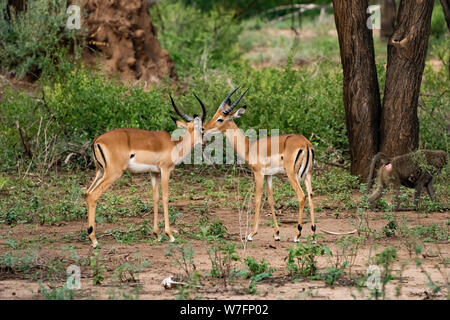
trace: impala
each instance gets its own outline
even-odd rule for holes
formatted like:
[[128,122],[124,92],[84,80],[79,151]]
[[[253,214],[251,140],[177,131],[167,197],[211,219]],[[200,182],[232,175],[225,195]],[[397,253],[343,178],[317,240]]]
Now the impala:
[[201,119],[196,115],[192,118],[179,110],[170,95],[171,103],[176,113],[185,120],[179,120],[172,117],[178,127],[187,129],[184,134],[178,141],[173,141],[170,134],[165,131],[151,131],[123,128],[110,131],[101,135],[94,140],[92,145],[96,172],[95,178],[88,190],[86,198],[88,213],[88,234],[94,248],[98,245],[95,233],[95,214],[97,201],[103,192],[111,186],[116,180],[120,178],[125,170],[135,173],[151,173],[154,207],[154,234],[158,235],[159,231],[158,224],[159,184],[162,183],[162,190],[165,231],[171,242],[175,241],[170,227],[168,210],[169,186],[170,175],[176,164],[190,153],[195,144],[202,144],[201,126],[206,116],[205,107],[201,100],[194,94],[202,108],[202,115]]
[[295,134],[290,134],[279,136],[266,137],[250,141],[235,124],[234,119],[238,118],[245,112],[246,106],[234,110],[237,105],[247,91],[245,91],[232,105],[230,99],[239,87],[237,87],[223,101],[210,121],[203,128],[204,139],[208,134],[220,132],[224,133],[227,139],[234,148],[237,154],[246,161],[254,174],[256,190],[255,199],[255,213],[252,231],[247,237],[247,241],[252,241],[258,230],[259,219],[264,177],[266,177],[267,183],[268,201],[270,206],[274,227],[274,239],[279,242],[280,236],[274,206],[272,183],[272,176],[279,173],[285,173],[298,198],[299,204],[299,212],[297,229],[294,241],[299,242],[303,225],[302,221],[305,199],[305,195],[300,185],[300,181],[304,181],[306,186],[312,222],[311,229],[314,234],[317,229],[314,220],[314,207],[312,199],[311,177],[314,158],[314,150],[312,145],[303,135]]

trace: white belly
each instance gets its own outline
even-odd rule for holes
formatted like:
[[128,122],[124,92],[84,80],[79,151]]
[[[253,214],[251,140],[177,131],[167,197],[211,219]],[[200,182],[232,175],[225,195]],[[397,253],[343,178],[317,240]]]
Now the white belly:
[[128,170],[134,173],[145,173],[149,172],[160,173],[160,169],[156,166],[154,165],[137,163],[135,162],[135,158],[134,157],[130,159],[128,165]]
[[285,172],[284,167],[265,167],[267,168],[262,168],[262,171],[263,175],[275,175],[280,173],[284,173]]

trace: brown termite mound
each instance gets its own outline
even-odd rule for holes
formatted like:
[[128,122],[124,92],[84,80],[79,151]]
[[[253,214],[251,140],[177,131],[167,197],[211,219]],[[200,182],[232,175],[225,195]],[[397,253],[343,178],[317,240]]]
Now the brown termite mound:
[[157,31],[150,18],[148,1],[144,0],[86,0],[84,4],[83,25],[87,28],[88,34],[87,42],[88,46],[83,55],[83,59],[90,64],[98,65],[110,75],[118,75],[120,80],[129,84],[140,83],[146,87],[159,82],[165,77],[176,78],[174,64],[167,51],[162,49],[157,38]]

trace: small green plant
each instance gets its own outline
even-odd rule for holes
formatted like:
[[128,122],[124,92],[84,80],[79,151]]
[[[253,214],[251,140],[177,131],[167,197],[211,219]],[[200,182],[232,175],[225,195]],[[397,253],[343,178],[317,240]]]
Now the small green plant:
[[386,286],[388,282],[394,279],[393,268],[393,264],[397,258],[397,249],[391,246],[389,246],[379,253],[375,255],[375,261],[376,265],[383,267],[382,268],[380,276],[381,288],[381,294],[377,286],[373,287],[372,294],[376,300],[381,296],[383,300],[386,299]]
[[285,259],[287,263],[286,267],[290,274],[292,278],[305,277],[311,277],[317,275],[317,257],[325,255],[331,256],[332,254],[329,248],[322,244],[317,241],[320,237],[319,235],[309,235],[306,239],[306,243],[297,243],[291,248],[287,248],[288,255]]
[[227,281],[229,278],[232,270],[233,262],[241,260],[236,251],[236,245],[231,242],[225,241],[213,241],[208,253],[211,263],[211,270],[209,274],[210,276],[223,279],[224,286],[227,287]]
[[388,224],[382,227],[382,230],[386,236],[387,237],[393,237],[397,231],[398,225],[394,215],[390,212],[386,212],[385,215],[388,221]]
[[108,300],[139,300],[139,295],[140,287],[141,286],[137,285],[130,288],[123,288],[125,289],[119,288],[113,288],[110,290],[108,290],[109,296],[108,295]]
[[75,296],[74,290],[67,288],[65,284],[63,287],[52,289],[48,289],[41,284],[40,285],[40,291],[42,295],[45,300],[73,300]]
[[175,266],[181,269],[185,273],[182,275],[180,275],[180,280],[185,283],[176,287],[177,299],[182,299],[182,300],[195,298],[197,295],[198,289],[202,275],[197,269],[194,259],[194,252],[191,246],[187,245],[179,245],[171,243],[169,250],[165,251],[165,255],[172,258]]
[[140,272],[145,268],[148,268],[150,264],[147,260],[145,260],[140,263],[136,264],[134,263],[126,262],[120,265],[114,270],[113,275],[115,279],[119,282],[131,282],[135,283],[139,281],[137,277]]
[[336,281],[339,280],[344,273],[346,268],[347,268],[350,263],[348,261],[344,261],[340,266],[333,266],[328,268],[320,273],[319,278],[320,279],[324,280],[327,285],[332,286],[333,286]]
[[189,236],[195,239],[202,240],[212,241],[224,239],[227,235],[227,229],[219,219],[218,219],[211,223],[208,215],[203,215],[199,220],[198,233],[186,232]]
[[211,238],[216,239],[224,239],[227,234],[227,230],[226,226],[223,225],[222,221],[221,221],[217,219],[217,220],[210,224],[207,229],[207,235],[211,240]]
[[257,292],[256,288],[256,284],[266,278],[271,277],[276,268],[271,268],[269,263],[262,258],[259,263],[255,258],[251,257],[246,257],[244,262],[248,268],[240,272],[240,275],[247,279],[250,279],[250,283],[248,289],[247,287],[246,292],[250,294],[254,294]]
[[338,248],[336,252],[336,259],[335,266],[338,270],[344,263],[348,262],[347,266],[350,278],[351,278],[352,274],[352,268],[354,264],[360,248],[364,242],[366,238],[363,236],[357,237],[350,235],[345,235],[336,241]]
[[93,285],[99,285],[103,282],[105,278],[106,266],[102,264],[102,259],[99,252],[100,251],[94,250],[90,258],[89,264],[92,276]]
[[31,276],[34,269],[37,268],[37,256],[35,252],[29,251],[28,250],[21,255],[16,252],[6,252],[4,255],[0,256],[0,269],[4,272],[18,273],[22,273],[28,276]]

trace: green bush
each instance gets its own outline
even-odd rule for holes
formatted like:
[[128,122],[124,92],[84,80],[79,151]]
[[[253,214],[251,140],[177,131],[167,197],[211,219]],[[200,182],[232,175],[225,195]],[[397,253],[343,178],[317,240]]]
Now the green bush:
[[[150,130],[171,130],[175,127],[169,115],[171,108],[168,96],[155,89],[147,92],[140,88],[130,88],[113,80],[106,80],[102,75],[79,68],[75,68],[63,79],[53,84],[47,84],[43,81],[43,96],[39,98],[34,98],[23,92],[11,90],[6,90],[0,107],[1,111],[0,124],[0,142],[6,147],[4,152],[0,155],[2,166],[7,167],[15,165],[18,159],[26,159],[23,145],[28,144],[31,152],[34,165],[44,164],[46,167],[59,161],[71,150],[78,148],[85,143],[91,141],[97,136],[109,130],[121,127],[144,128]],[[23,143],[16,127],[16,122],[23,129]],[[199,107],[196,103],[197,113]],[[191,97],[189,103],[193,103]]]
[[432,47],[429,55],[437,61],[441,61],[442,65],[438,70],[433,68],[428,61],[424,71],[424,79],[422,84],[421,93],[419,100],[418,114],[420,126],[420,148],[448,150],[448,140],[449,134],[448,129],[450,125],[450,118],[447,116],[450,111],[450,95],[448,89],[448,84],[450,81],[450,75],[449,71],[450,65],[450,52],[448,49],[450,46],[450,37],[446,38],[436,42]]
[[28,1],[26,10],[19,12],[14,12],[14,9],[10,10],[10,19],[5,15],[7,2],[6,0],[0,0],[0,41],[0,67],[13,72],[19,77],[30,75],[37,78],[46,66],[52,64],[56,54],[60,49],[61,45],[78,49],[76,37],[77,30],[70,30],[65,27],[68,16],[66,13],[66,1],[52,0]]
[[271,129],[278,129],[280,134],[291,133],[299,133],[310,139],[312,132],[338,148],[347,147],[348,143],[346,135],[345,120],[342,96],[342,72],[332,64],[325,63],[317,68],[316,72],[312,73],[305,69],[293,70],[289,63],[284,71],[272,68],[254,69],[245,64],[231,66],[219,74],[212,73],[207,82],[200,78],[194,78],[190,84],[191,90],[197,93],[205,102],[208,112],[208,120],[213,115],[222,101],[233,88],[233,86],[240,85],[244,88],[250,88],[240,105],[247,105],[246,113],[240,118],[236,122],[241,129],[268,129],[268,134],[271,135]]
[[234,60],[238,57],[237,44],[237,39],[241,29],[240,25],[233,19],[234,11],[225,9],[218,5],[214,6],[208,12],[202,11],[195,6],[185,6],[182,2],[171,0],[169,1],[159,2],[151,11],[152,21],[158,28],[158,38],[163,48],[167,49],[175,63],[177,73],[186,76],[190,76],[192,72],[197,73],[197,72],[204,73],[211,68],[226,67],[228,62]]
[[442,7],[439,2],[440,1],[435,1],[435,5],[433,10],[431,24],[431,36],[434,37],[440,37],[446,34],[447,30],[447,27],[444,14]]
[[326,255],[331,256],[332,254],[329,248],[322,243],[318,243],[317,240],[319,236],[315,235],[308,235],[305,243],[297,243],[291,248],[287,248],[288,256],[284,259],[287,260],[286,268],[289,272],[292,278],[305,277],[313,277],[317,275],[317,257]]

